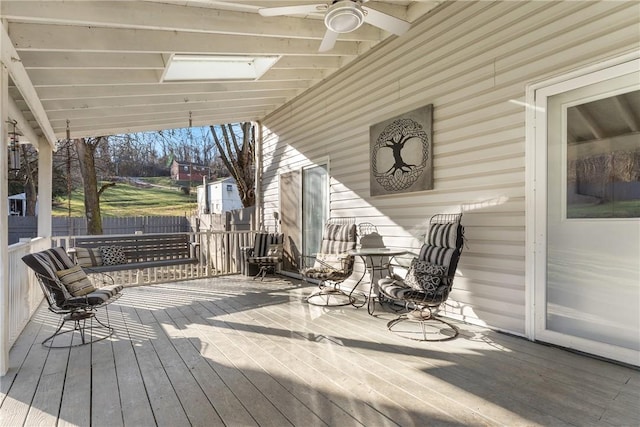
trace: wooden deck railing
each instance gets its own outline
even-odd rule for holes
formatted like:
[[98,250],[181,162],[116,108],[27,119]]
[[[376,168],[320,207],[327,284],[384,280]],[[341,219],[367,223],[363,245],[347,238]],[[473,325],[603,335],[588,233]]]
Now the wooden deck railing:
[[36,280],[34,275],[29,273],[27,268],[20,258],[26,254],[43,250],[50,246],[49,239],[45,238],[37,238],[17,243],[9,246],[8,274],[9,292],[9,317],[9,347],[11,347],[43,299],[43,294]]
[[[241,247],[253,245],[254,232],[250,231],[210,231],[187,233],[195,244],[198,264],[169,266],[122,271],[109,273],[116,283],[126,286],[137,286],[211,277],[239,273],[241,269]],[[9,246],[9,298],[10,338],[9,347],[11,347],[41,301],[43,296],[35,277],[21,260],[22,256],[54,246],[73,247],[75,236],[57,236],[50,239],[38,238]]]

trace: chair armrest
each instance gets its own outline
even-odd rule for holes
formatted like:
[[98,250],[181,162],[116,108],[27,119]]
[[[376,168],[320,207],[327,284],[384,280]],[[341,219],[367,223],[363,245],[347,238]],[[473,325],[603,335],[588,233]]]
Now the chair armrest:
[[[354,258],[354,255],[344,254],[336,254],[336,260],[340,261],[342,265],[342,269],[330,264],[331,263],[326,262],[317,256],[321,254],[314,254],[310,256],[301,255],[301,265],[305,267],[304,260],[306,258],[310,258],[314,259],[314,264],[318,263],[325,269],[337,272],[343,272],[351,270],[349,264]],[[353,263],[351,262],[351,267]]]

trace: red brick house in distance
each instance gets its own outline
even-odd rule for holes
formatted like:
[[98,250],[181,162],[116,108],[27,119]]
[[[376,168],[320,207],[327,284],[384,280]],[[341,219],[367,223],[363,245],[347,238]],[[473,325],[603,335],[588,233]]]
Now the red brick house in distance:
[[210,168],[209,166],[188,162],[182,162],[174,159],[171,165],[171,178],[175,181],[189,181],[194,182],[198,181],[202,182],[203,177],[210,178]]

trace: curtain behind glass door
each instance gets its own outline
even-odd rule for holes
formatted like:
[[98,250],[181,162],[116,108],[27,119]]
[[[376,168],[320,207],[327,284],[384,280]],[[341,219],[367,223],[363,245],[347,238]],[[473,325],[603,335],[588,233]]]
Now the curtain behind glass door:
[[319,250],[322,234],[323,227],[327,219],[328,205],[328,176],[326,164],[304,169],[302,183],[303,188],[302,195],[302,205],[303,213],[302,217],[303,249],[303,255],[308,256],[315,254]]

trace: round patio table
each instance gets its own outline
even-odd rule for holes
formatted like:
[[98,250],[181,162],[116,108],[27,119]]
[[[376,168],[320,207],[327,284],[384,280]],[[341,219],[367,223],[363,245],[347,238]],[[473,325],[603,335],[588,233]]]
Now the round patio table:
[[349,295],[351,297],[361,283],[365,283],[365,275],[369,272],[369,288],[368,292],[361,292],[365,298],[365,302],[359,305],[352,303],[356,307],[361,307],[366,304],[368,313],[373,316],[375,309],[375,300],[380,300],[380,296],[377,283],[379,279],[383,277],[382,272],[386,270],[389,275],[391,275],[390,263],[393,257],[406,254],[407,250],[384,248],[359,248],[348,251],[349,255],[361,257],[365,267],[362,275],[356,284],[352,289]]

